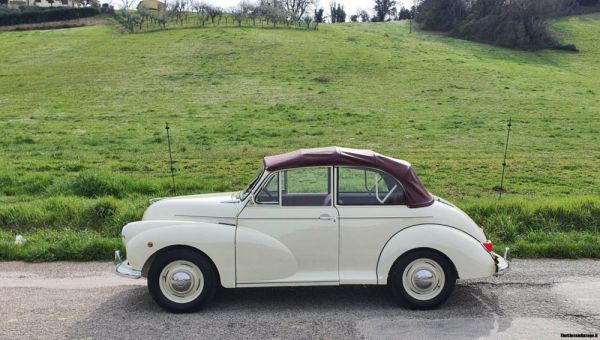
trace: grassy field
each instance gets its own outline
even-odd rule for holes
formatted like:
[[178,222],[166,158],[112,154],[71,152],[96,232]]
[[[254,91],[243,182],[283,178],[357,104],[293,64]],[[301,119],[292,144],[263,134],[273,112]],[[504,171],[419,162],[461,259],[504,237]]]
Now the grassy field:
[[[427,189],[458,204],[474,216],[492,238],[515,248],[515,256],[600,257],[600,14],[564,18],[553,24],[564,40],[579,47],[579,54],[554,51],[518,52],[420,32],[409,34],[406,23],[321,25],[318,30],[218,27],[125,34],[112,25],[48,31],[0,32],[0,251],[0,259],[23,259],[34,260],[110,258],[112,248],[121,246],[116,236],[124,223],[140,218],[149,197],[171,195],[164,121],[171,123],[177,174],[177,194],[241,189],[258,170],[263,156],[305,147],[334,145],[367,148],[412,162]],[[513,121],[506,182],[507,193],[498,203],[497,194],[508,118]],[[29,240],[23,248],[12,245],[16,233],[22,233]]]

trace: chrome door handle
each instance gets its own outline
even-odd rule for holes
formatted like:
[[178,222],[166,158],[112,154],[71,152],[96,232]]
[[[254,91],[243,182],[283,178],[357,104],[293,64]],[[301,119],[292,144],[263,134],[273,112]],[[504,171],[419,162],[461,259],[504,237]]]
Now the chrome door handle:
[[323,215],[319,216],[319,219],[322,220],[329,220],[335,222],[337,221],[337,217],[335,216],[326,215]]

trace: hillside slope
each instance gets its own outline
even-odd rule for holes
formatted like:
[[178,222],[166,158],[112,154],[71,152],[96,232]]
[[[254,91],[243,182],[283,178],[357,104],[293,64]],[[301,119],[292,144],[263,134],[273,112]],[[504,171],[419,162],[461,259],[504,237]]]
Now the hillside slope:
[[[0,224],[13,231],[50,227],[72,227],[77,218],[85,220],[74,229],[97,229],[114,236],[122,223],[139,217],[148,197],[168,195],[169,183],[164,122],[171,123],[176,161],[178,193],[241,189],[258,169],[262,156],[304,147],[335,145],[370,149],[412,162],[427,188],[438,195],[463,202],[497,197],[508,118],[513,120],[507,177],[508,197],[569,199],[573,196],[600,196],[600,13],[562,19],[554,24],[567,41],[575,43],[581,52],[577,54],[554,51],[518,52],[420,32],[409,34],[406,23],[323,25],[319,31],[248,28],[185,29],[128,35],[115,33],[110,25],[61,30],[0,33],[0,149]],[[117,198],[91,199],[95,195]],[[48,209],[59,211],[48,218]]]

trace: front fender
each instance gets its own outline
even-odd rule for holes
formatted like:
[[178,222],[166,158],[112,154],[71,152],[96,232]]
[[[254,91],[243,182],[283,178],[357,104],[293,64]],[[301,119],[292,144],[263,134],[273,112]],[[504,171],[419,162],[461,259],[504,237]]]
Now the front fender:
[[495,262],[478,240],[464,232],[448,226],[429,224],[411,226],[401,230],[388,241],[381,252],[377,267],[378,284],[387,284],[387,280],[390,269],[396,260],[408,251],[419,248],[430,248],[441,252],[451,260],[455,267],[459,278],[467,279],[491,276],[495,273]]
[[[138,221],[135,226],[139,231],[126,242],[127,259],[133,268],[141,271],[144,265],[152,255],[164,248],[172,246],[188,246],[199,250],[206,254],[214,263],[221,279],[221,283],[225,288],[235,287],[235,226],[203,222],[171,221],[167,224],[159,224],[148,220],[148,223]],[[152,247],[148,246],[148,242],[152,242]]]

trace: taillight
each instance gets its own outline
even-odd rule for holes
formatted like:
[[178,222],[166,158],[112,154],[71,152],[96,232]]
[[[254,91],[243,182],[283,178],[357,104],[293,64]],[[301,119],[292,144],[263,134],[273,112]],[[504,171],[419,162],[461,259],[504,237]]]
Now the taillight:
[[491,253],[493,251],[493,247],[492,242],[491,240],[486,240],[488,241],[482,242],[482,244],[486,249],[487,251]]

